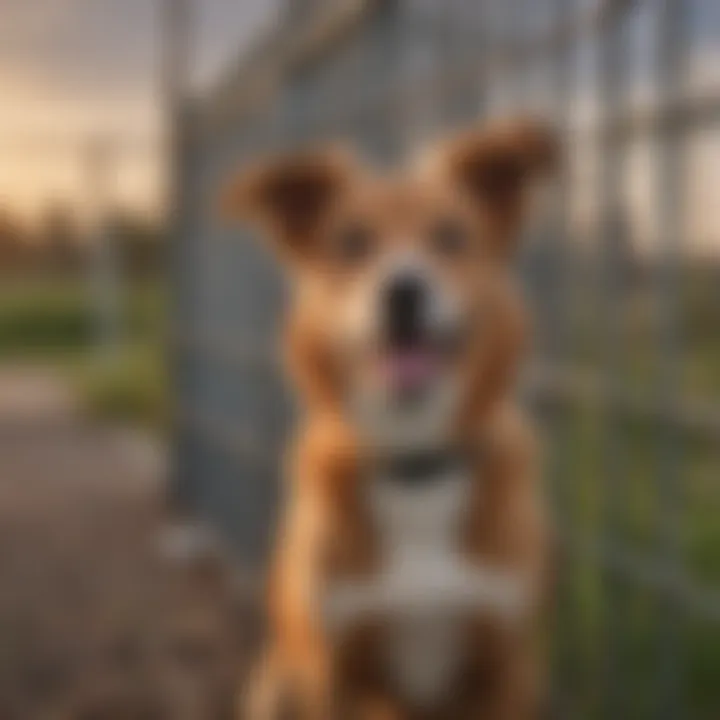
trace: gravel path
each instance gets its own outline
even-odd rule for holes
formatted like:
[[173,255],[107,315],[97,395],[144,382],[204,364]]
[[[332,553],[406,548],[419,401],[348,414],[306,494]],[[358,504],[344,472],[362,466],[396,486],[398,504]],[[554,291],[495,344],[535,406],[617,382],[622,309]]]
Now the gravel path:
[[211,720],[232,717],[236,686],[253,625],[221,563],[208,560],[191,565],[171,565],[158,554],[158,534],[163,512],[162,461],[153,445],[123,430],[93,426],[80,416],[66,387],[51,374],[24,369],[0,369],[0,719],[9,720]]

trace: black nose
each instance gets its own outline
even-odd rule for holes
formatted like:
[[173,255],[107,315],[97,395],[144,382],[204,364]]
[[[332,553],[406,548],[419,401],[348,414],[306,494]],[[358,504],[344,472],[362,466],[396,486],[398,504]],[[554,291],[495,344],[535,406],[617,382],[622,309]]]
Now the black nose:
[[412,276],[401,276],[392,279],[387,286],[385,292],[384,304],[386,321],[387,339],[392,346],[407,346],[413,344],[421,340],[426,290],[424,282],[419,278]]

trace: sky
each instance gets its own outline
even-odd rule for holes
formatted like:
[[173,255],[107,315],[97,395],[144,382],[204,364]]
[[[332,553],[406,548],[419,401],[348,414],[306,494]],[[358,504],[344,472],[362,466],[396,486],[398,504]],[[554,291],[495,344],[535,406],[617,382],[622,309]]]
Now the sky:
[[[156,213],[162,193],[161,116],[159,94],[161,0],[0,0],[0,208],[6,206],[32,217],[51,203],[68,202],[82,208],[92,196],[93,180],[88,170],[89,144],[100,135],[120,140],[111,190],[115,203]],[[191,0],[195,17],[192,85],[202,92],[252,39],[271,23],[282,0]],[[691,176],[689,198],[694,234],[707,249],[720,252],[720,215],[716,211],[715,188],[720,187],[720,134],[716,125],[708,132],[698,133],[690,147]],[[686,0],[693,49],[689,75],[693,92],[711,93],[720,99],[720,2],[716,0]],[[630,52],[636,56],[630,86],[638,97],[652,95],[652,20],[658,0],[643,0],[630,26]],[[651,210],[654,177],[647,147],[628,152],[627,193],[641,234],[652,233],[653,217]],[[581,68],[577,104],[596,112],[585,90],[593,71]]]
[[[81,201],[88,185],[87,148],[98,135],[122,140],[113,191],[120,203],[152,209],[157,203],[160,167],[158,138],[161,125],[159,94],[161,0],[0,0],[0,204],[31,213],[49,202]],[[193,85],[200,87],[208,84],[244,45],[272,19],[278,0],[192,0],[195,20]]]

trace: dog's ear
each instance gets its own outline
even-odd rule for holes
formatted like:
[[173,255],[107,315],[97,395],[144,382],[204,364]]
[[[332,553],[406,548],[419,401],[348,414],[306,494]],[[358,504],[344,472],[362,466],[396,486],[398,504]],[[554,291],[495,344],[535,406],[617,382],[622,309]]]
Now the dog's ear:
[[552,129],[541,122],[530,120],[516,120],[498,123],[485,128],[467,131],[450,139],[432,159],[432,168],[462,188],[482,215],[495,251],[502,256],[512,253],[526,213],[530,191],[538,180],[553,173],[560,163],[558,142]]
[[320,152],[308,152],[259,162],[243,170],[228,185],[221,198],[221,211],[224,217],[250,221],[271,237],[284,257],[293,260],[301,260],[311,252],[316,233],[332,203],[347,189],[355,171],[355,163],[349,153],[342,148],[333,147]]

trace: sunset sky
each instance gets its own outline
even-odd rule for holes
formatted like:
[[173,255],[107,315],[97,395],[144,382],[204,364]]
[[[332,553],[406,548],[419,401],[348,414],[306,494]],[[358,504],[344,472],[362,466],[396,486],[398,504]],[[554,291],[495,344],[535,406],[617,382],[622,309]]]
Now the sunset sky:
[[[112,192],[117,202],[136,209],[157,210],[162,184],[160,145],[161,118],[158,89],[161,0],[0,0],[0,205],[31,217],[51,202],[69,202],[82,209],[92,189],[87,170],[88,145],[98,134],[118,138],[117,178]],[[193,84],[205,88],[244,46],[272,20],[282,0],[191,0],[196,15]],[[720,215],[717,211],[716,188],[720,187],[720,127],[714,126],[694,136],[690,146],[690,220],[695,246],[717,251],[720,244]],[[715,0],[688,0],[693,51],[690,72],[692,91],[720,96],[720,3]],[[652,234],[653,167],[647,147],[628,150],[627,195],[640,236]],[[651,14],[639,14],[631,24],[633,53],[641,56],[629,84],[639,97],[652,87],[652,53],[647,51],[647,39],[652,37],[652,1],[641,3]],[[579,83],[578,105],[592,107],[589,75]]]
[[[121,202],[152,209],[156,204],[159,183],[158,138],[160,126],[158,81],[161,0],[0,0],[0,205],[31,213],[48,202],[68,200],[81,203],[87,188],[84,145],[97,135],[108,134],[121,140],[116,193]],[[276,0],[193,0],[196,22],[195,84],[205,85],[272,16]]]

